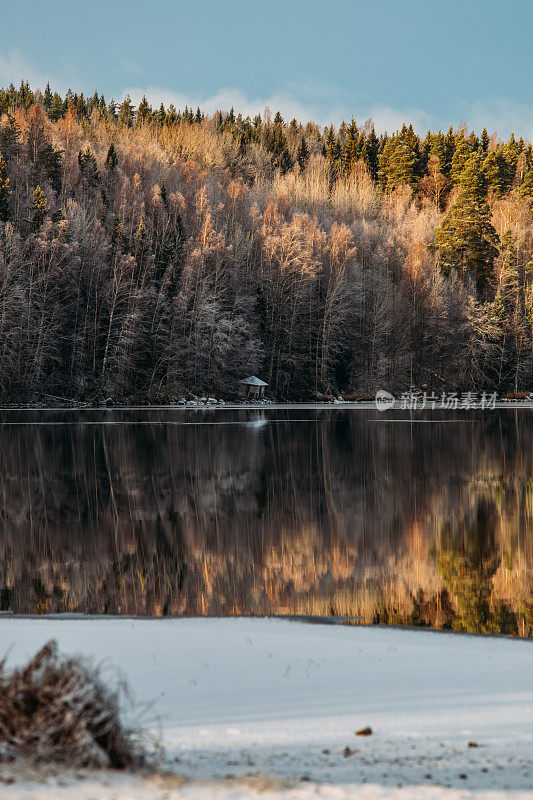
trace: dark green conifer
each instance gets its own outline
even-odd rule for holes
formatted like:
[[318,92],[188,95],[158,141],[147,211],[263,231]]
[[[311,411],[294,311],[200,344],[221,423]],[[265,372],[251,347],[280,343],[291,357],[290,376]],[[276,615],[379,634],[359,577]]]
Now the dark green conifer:
[[118,115],[118,121],[125,126],[130,127],[133,125],[134,115],[134,110],[129,93],[120,105]]
[[296,159],[300,167],[301,171],[304,171],[307,165],[309,158],[309,151],[308,147],[306,143],[305,136],[302,136],[298,147],[296,155]]
[[455,149],[451,162],[450,178],[453,185],[457,185],[460,181],[463,170],[472,152],[470,144],[461,131],[457,138]]
[[79,151],[78,156],[78,163],[86,185],[93,188],[98,184],[100,178],[96,159],[92,153],[88,145],[85,152]]
[[346,134],[343,157],[344,171],[346,175],[350,175],[359,156],[359,142],[357,125],[353,117],[347,129]]
[[105,163],[107,168],[111,171],[113,171],[117,165],[118,159],[115,148],[113,143],[111,143],[110,147],[109,147]]
[[434,247],[438,254],[440,267],[444,274],[448,275],[454,270],[464,277],[469,275],[475,278],[478,288],[482,289],[486,286],[492,274],[494,260],[498,254],[499,239],[491,221],[491,213],[486,201],[486,185],[482,167],[483,159],[479,153],[474,153],[468,159],[461,177],[459,194],[457,200],[445,217],[441,225],[436,231]]
[[47,83],[43,97],[43,104],[46,111],[49,112],[51,107],[52,98],[52,94],[50,88],[49,81]]
[[149,104],[145,95],[143,95],[142,99],[138,107],[137,112],[137,121],[141,124],[149,121],[151,114],[151,108]]
[[164,124],[166,117],[166,111],[163,103],[161,103],[160,107],[156,115],[158,124],[162,126]]
[[34,189],[32,201],[30,207],[30,221],[35,229],[40,227],[50,209],[50,207],[39,185]]

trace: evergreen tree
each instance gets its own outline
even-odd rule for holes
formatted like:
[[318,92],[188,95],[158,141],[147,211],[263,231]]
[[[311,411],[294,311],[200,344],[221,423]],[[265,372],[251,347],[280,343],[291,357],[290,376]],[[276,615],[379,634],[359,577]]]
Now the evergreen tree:
[[443,162],[441,162],[441,168],[444,175],[448,177],[450,176],[453,157],[455,152],[456,144],[455,137],[452,126],[450,126],[444,140],[445,152],[445,158]]
[[379,141],[375,133],[374,125],[372,125],[370,132],[366,138],[365,144],[366,150],[366,158],[367,164],[370,174],[374,181],[377,181],[378,177]]
[[50,209],[50,207],[39,185],[37,186],[33,193],[33,198],[30,207],[30,221],[33,227],[36,229],[40,227]]
[[109,104],[107,108],[107,115],[108,117],[111,121],[116,120],[117,116],[116,104],[114,100],[112,99]]
[[302,136],[297,151],[296,155],[296,159],[300,167],[301,171],[304,171],[307,165],[309,158],[309,150],[306,143],[305,136]]
[[78,157],[78,162],[82,175],[87,186],[94,188],[99,183],[99,173],[96,159],[87,145],[86,151],[83,153],[79,150]]
[[463,131],[458,136],[451,162],[450,178],[454,186],[460,182],[461,176],[467,161],[471,154],[471,149],[470,144],[465,137]]
[[350,175],[359,156],[358,135],[358,131],[356,123],[352,116],[351,122],[347,129],[344,147],[343,159],[344,171],[346,175]]
[[487,186],[494,194],[498,199],[503,195],[505,181],[504,176],[504,166],[497,150],[492,149],[487,155],[483,163],[483,172]]
[[20,130],[13,116],[9,115],[8,114],[6,124],[0,125],[0,151],[7,163],[21,151],[20,142]]
[[413,186],[416,182],[415,168],[416,166],[416,154],[404,139],[403,135],[391,137],[387,141],[380,159],[380,182],[383,190],[389,193],[400,186],[404,185]]
[[165,122],[166,116],[166,111],[163,103],[161,103],[160,107],[156,115],[157,120],[158,124],[162,126]]
[[52,94],[50,88],[49,82],[47,82],[43,98],[43,104],[46,111],[49,112],[51,107],[52,98]]
[[523,181],[518,190],[519,194],[528,199],[532,210],[533,210],[533,168],[530,168],[526,174]]
[[273,124],[273,126],[269,136],[268,147],[272,154],[274,167],[279,168],[283,175],[292,168],[292,160],[286,138],[281,123]]
[[9,214],[9,199],[11,194],[10,187],[10,182],[7,176],[7,169],[4,161],[0,153],[0,221],[7,221]]
[[56,91],[53,96],[50,107],[49,112],[49,116],[51,120],[55,122],[61,118],[63,114],[63,102],[60,96]]
[[335,133],[335,130],[332,124],[328,130],[327,128],[325,143],[325,154],[328,164],[330,180],[330,186],[333,184],[339,175],[342,166],[341,159],[341,150],[339,141]]
[[486,127],[484,127],[481,136],[481,147],[485,155],[488,151],[490,140]]
[[151,108],[147,100],[144,94],[137,110],[137,121],[141,124],[145,122],[149,121],[151,114]]
[[[169,126],[173,125],[177,120],[178,118],[175,106],[171,103],[169,106],[165,119],[165,124]],[[190,116],[188,111],[186,117],[186,121],[190,122]]]
[[479,289],[484,288],[492,275],[493,263],[498,253],[499,240],[491,221],[491,213],[486,201],[486,185],[482,168],[483,161],[480,154],[474,153],[468,160],[461,176],[460,191],[456,202],[452,207],[435,233],[434,249],[438,252],[440,269],[447,276],[454,270],[464,277],[470,275],[474,277]]
[[113,171],[117,165],[118,159],[113,143],[111,143],[110,147],[109,147],[105,163],[107,168],[111,171]]
[[134,114],[134,110],[129,93],[120,105],[118,115],[118,121],[124,125],[130,128],[133,124]]

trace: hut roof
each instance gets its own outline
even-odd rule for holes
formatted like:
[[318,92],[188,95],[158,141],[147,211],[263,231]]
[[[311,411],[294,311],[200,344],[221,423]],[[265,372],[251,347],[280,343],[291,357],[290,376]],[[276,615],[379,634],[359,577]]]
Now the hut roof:
[[241,384],[253,386],[265,386],[269,385],[255,376],[250,376],[244,379],[239,382]]

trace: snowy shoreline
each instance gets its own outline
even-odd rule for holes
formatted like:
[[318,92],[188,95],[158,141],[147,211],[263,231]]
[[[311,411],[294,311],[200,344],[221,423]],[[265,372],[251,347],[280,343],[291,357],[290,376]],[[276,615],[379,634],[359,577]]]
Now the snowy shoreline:
[[[138,719],[149,741],[161,740],[165,756],[157,775],[141,775],[47,770],[34,774],[16,766],[0,765],[0,796],[17,800],[64,798],[200,798],[245,798],[260,792],[263,798],[404,798],[533,798],[533,648],[525,640],[373,627],[316,625],[270,618],[182,618],[151,620],[127,618],[26,618],[1,616],[0,631],[9,666],[20,665],[46,641],[56,637],[63,652],[79,652],[124,674],[132,691],[136,707],[125,710],[128,719]],[[356,729],[371,726],[373,736],[354,736]]]

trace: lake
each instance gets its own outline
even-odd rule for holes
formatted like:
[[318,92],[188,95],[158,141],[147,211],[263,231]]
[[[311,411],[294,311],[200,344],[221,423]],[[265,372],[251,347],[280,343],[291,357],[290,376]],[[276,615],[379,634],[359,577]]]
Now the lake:
[[453,412],[423,412],[300,408],[284,409],[113,410],[0,411],[0,607],[3,612],[28,613],[79,612],[97,614],[184,615],[281,614],[355,618],[360,622],[413,625],[529,636],[533,630],[533,415],[528,409]]

